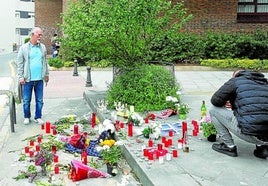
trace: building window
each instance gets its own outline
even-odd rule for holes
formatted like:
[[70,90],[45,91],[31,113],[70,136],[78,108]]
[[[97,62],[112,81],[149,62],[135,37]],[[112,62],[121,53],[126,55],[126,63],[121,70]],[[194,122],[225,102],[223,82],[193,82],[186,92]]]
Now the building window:
[[238,4],[237,17],[237,22],[240,23],[268,23],[268,0],[239,0]]
[[[30,33],[31,29],[27,28],[18,28],[19,30],[19,35],[24,36],[28,36]],[[16,32],[17,34],[17,29]]]

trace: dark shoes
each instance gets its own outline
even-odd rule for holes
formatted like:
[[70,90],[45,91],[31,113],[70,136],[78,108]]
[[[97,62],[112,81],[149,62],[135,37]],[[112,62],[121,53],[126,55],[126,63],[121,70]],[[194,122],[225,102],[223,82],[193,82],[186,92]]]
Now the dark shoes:
[[254,153],[255,157],[262,158],[262,159],[266,159],[268,156],[268,145],[264,145],[258,146],[256,144],[256,150],[255,148]]
[[226,145],[227,144],[221,143],[215,143],[212,145],[212,149],[218,152],[225,154],[229,156],[236,157],[238,156],[237,151],[237,147],[235,146],[231,148]]

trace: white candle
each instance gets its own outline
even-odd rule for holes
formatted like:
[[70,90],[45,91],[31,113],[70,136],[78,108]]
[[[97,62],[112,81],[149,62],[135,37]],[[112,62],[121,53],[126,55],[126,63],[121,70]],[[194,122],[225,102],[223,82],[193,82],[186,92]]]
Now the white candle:
[[130,113],[134,113],[134,106],[132,105],[130,105]]

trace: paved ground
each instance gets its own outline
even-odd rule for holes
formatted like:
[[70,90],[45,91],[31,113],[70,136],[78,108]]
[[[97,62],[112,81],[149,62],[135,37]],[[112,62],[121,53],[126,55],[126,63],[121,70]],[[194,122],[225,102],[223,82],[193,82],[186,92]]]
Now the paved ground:
[[[231,185],[266,186],[268,182],[268,167],[267,160],[256,159],[253,154],[254,146],[235,138],[238,148],[238,157],[234,158],[214,152],[211,148],[211,143],[206,140],[200,133],[198,137],[190,137],[190,152],[186,153],[179,150],[179,158],[173,158],[169,161],[164,160],[163,165],[156,161],[150,162],[145,160],[141,154],[141,146],[147,144],[146,140],[141,144],[136,143],[135,138],[130,138],[126,145],[126,156],[132,168],[144,186],[153,185],[161,186],[190,185],[201,185],[205,186],[216,185],[224,186]],[[78,69],[79,76],[73,76],[73,71],[51,71],[50,81],[45,90],[44,121],[53,121],[66,114],[75,114],[80,117],[87,115],[93,110],[84,98],[89,98],[94,101],[104,94],[108,83],[112,81],[112,70],[92,70],[91,77],[93,87],[85,87],[87,77],[87,73],[85,69]],[[177,68],[175,72],[176,77],[181,86],[183,94],[182,100],[190,105],[191,109],[188,120],[189,123],[192,119],[199,119],[201,102],[205,100],[209,109],[210,105],[209,100],[213,92],[223,83],[231,77],[232,71],[211,71],[205,68],[200,71],[193,67],[189,68],[185,67],[183,68]],[[10,125],[8,116],[2,128],[0,138],[1,147],[0,158],[0,185],[32,185],[26,182],[15,182],[12,178],[23,165],[16,161],[18,156],[17,152],[21,151],[25,145],[21,140],[27,137],[40,132],[40,125],[32,124],[26,126],[22,124],[23,123],[21,104],[17,106],[17,124],[15,127],[15,133],[10,133]],[[126,185],[122,183],[123,175],[119,177],[108,179],[88,179],[80,182],[80,185],[121,185]],[[139,183],[131,176],[127,178],[130,182],[128,185],[139,185]],[[65,185],[76,185],[67,180]],[[173,140],[176,148],[176,139],[180,136],[175,136]],[[155,144],[160,141],[154,141]],[[170,122],[168,120],[163,122]],[[17,151],[12,153],[10,151]]]

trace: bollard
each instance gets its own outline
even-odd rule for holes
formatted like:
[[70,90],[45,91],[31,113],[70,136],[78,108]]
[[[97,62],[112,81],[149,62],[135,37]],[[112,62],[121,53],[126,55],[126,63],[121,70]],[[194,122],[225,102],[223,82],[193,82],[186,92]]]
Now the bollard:
[[88,87],[92,87],[91,74],[91,67],[87,67],[87,78],[86,85],[84,86]]
[[11,132],[15,132],[15,129],[14,124],[16,124],[16,112],[15,103],[15,99],[13,94],[12,93],[10,97],[10,101],[9,105],[10,104],[9,106],[10,116]]
[[78,63],[77,59],[74,59],[74,67],[73,76],[78,76],[78,72],[77,69]]

